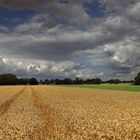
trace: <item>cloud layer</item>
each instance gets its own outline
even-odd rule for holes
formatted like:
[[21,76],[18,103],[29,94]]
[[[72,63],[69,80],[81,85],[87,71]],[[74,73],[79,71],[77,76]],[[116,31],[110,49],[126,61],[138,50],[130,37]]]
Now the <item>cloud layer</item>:
[[[25,0],[21,1],[13,0],[10,1],[6,0],[1,0],[0,5],[12,9],[25,9],[23,8],[33,9],[39,11],[37,14],[20,24],[18,24],[13,28],[0,25],[0,54],[2,57],[0,61],[0,66],[1,72],[16,71],[14,72],[21,76],[30,75],[40,77],[48,76],[49,77],[79,77],[83,78],[100,77],[104,79],[111,78],[132,79],[140,69],[140,2],[137,0],[123,0],[125,1],[117,0],[99,0],[99,7],[104,7],[104,15],[100,17],[96,17],[89,15],[86,11],[87,7],[83,6],[85,2],[95,5],[96,0],[87,0],[89,1],[79,0],[64,1],[58,0],[34,0],[27,1]],[[92,12],[97,12],[93,10]]]

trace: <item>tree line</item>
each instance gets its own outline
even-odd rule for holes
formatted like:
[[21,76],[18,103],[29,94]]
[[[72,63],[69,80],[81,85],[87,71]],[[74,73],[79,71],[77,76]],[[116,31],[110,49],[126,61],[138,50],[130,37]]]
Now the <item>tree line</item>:
[[111,79],[107,81],[103,81],[103,80],[99,78],[87,79],[84,80],[79,78],[73,79],[75,80],[67,78],[63,79],[47,79],[38,81],[36,78],[16,78],[18,77],[14,74],[1,74],[0,77],[0,85],[35,85],[42,84],[46,85],[53,84],[60,85],[64,85],[81,84],[95,84],[108,83],[112,84],[127,83],[134,83],[136,85],[140,85],[140,71],[135,78],[135,80],[129,81],[122,81],[118,79]]
[[52,80],[47,79],[43,80],[45,81],[41,80],[40,83],[43,84],[49,84],[64,85],[79,84],[101,84],[102,82],[103,81],[99,78],[91,79],[84,80],[79,78],[74,79],[74,80],[67,78],[63,79],[50,79]]
[[33,85],[37,85],[38,83],[37,79],[35,78],[16,78],[18,77],[14,74],[1,74],[0,77],[0,85],[27,85],[28,84]]

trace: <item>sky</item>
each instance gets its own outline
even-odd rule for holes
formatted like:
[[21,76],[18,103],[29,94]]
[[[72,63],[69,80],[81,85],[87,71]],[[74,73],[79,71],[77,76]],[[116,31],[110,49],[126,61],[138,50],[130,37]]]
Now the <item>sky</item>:
[[113,78],[118,78],[122,80],[132,80],[140,70],[140,0],[0,0],[0,73],[14,73],[21,77],[35,77],[39,79],[52,78],[73,78],[78,77],[83,79],[99,77],[105,80]]

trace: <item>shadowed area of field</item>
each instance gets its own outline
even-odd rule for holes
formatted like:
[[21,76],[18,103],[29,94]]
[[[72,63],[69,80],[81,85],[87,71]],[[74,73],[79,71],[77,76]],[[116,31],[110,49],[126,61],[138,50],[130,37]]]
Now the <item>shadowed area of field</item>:
[[[3,87],[0,87],[1,94],[0,95],[1,108],[0,123],[0,139],[5,140],[20,140],[18,139],[25,140],[103,140],[118,140],[116,139],[125,140],[139,140],[140,138],[140,94],[136,92],[117,91],[93,89],[87,89],[70,87],[50,86],[27,86],[27,88],[22,87],[12,87],[12,91],[16,91],[13,93],[7,88],[11,94],[2,94],[2,92],[5,92]],[[13,90],[13,88],[17,88],[17,90]],[[2,103],[2,98],[4,100]],[[6,97],[6,99],[3,98]]]

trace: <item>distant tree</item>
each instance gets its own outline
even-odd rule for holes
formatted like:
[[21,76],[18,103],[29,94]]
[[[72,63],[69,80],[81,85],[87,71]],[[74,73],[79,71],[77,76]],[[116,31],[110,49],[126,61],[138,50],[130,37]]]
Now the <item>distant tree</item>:
[[50,84],[55,84],[55,80],[53,79],[51,79],[50,82]]
[[63,84],[69,85],[73,83],[71,79],[66,78],[63,80]]
[[87,79],[83,82],[86,84],[92,84],[91,79]]
[[54,83],[58,85],[62,84],[62,80],[56,79],[55,78]]
[[135,85],[140,85],[140,71],[135,78]]
[[122,82],[118,79],[112,79],[108,81],[110,82],[108,83],[113,84],[118,84]]
[[17,80],[16,84],[19,85],[25,85],[29,84],[30,79],[26,78],[20,78],[22,79],[17,79]]
[[50,83],[49,79],[45,79],[44,82],[44,84],[48,84],[46,85],[50,84]]
[[41,81],[40,79],[39,84],[43,85],[45,83],[42,79]]
[[102,80],[100,78],[96,78],[94,81],[94,84],[101,84]]
[[94,78],[96,79],[88,79],[83,82],[86,84],[101,84],[102,82],[103,81],[99,78]]
[[16,85],[17,78],[16,75],[12,74],[1,74],[0,77],[0,85]]
[[77,78],[72,82],[75,84],[83,84],[85,82],[82,80],[83,79]]
[[38,82],[36,78],[32,78],[29,80],[29,84],[32,85],[38,85]]

